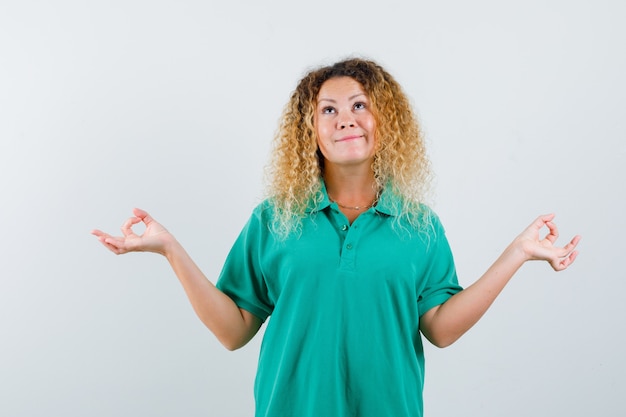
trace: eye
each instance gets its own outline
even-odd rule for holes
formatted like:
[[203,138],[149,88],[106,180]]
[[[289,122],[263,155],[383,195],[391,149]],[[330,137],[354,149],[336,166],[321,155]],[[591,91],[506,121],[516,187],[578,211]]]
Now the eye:
[[353,106],[354,109],[357,110],[364,109],[366,108],[366,104],[363,102],[356,102]]
[[335,113],[335,109],[331,106],[327,106],[323,108],[322,109],[322,114],[331,114]]

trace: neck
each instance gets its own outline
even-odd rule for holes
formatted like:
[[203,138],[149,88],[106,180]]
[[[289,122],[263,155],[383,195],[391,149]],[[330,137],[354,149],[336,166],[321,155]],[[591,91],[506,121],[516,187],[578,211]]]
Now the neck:
[[337,203],[342,208],[349,210],[362,211],[367,209],[374,205],[377,200],[378,191],[372,170],[368,170],[368,172],[361,174],[340,174],[333,171],[329,172],[325,172],[324,179],[329,199]]
[[356,212],[361,211],[367,210],[375,205],[378,199],[376,196],[370,203],[365,205],[355,206],[345,205],[335,200],[332,196],[333,195],[328,194],[330,202],[335,202],[341,209],[352,210]]

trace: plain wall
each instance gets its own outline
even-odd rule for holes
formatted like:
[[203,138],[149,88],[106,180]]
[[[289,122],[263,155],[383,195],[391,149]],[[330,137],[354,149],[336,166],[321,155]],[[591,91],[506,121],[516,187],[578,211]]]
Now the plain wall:
[[454,346],[441,350],[427,346],[426,416],[625,416],[626,368],[623,353],[626,279],[623,266],[626,154],[626,51],[625,7],[623,1],[463,1],[419,2],[174,1],[25,1],[0,3],[0,416],[252,416],[252,388],[261,336],[237,352],[227,352],[199,322],[165,259],[153,254],[111,255],[89,233],[93,227],[116,233],[134,206],[146,209],[177,236],[209,278],[215,280],[228,250],[250,213],[263,197],[263,173],[280,113],[297,81],[307,69],[353,55],[376,59],[396,77],[411,98],[423,126],[436,175],[434,207],[446,227],[462,285],[471,285],[516,235],[541,213],[556,212],[564,244],[575,234],[582,234],[579,260],[566,272],[556,273],[545,263],[525,264],[482,320]]

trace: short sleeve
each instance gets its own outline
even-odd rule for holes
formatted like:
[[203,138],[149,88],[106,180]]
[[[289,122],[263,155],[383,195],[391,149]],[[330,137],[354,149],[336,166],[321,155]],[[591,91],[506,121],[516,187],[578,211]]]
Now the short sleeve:
[[443,227],[438,217],[432,214],[432,229],[429,240],[427,243],[429,264],[426,272],[425,283],[421,293],[418,298],[418,307],[420,316],[435,306],[442,304],[455,294],[462,291],[462,287],[459,285],[453,256]]
[[263,223],[260,214],[260,207],[257,207],[234,243],[227,257],[217,282],[216,287],[227,295],[241,308],[250,312],[264,321],[273,312],[273,303],[269,300],[267,287],[263,277],[260,257],[262,253],[261,246],[268,229]]

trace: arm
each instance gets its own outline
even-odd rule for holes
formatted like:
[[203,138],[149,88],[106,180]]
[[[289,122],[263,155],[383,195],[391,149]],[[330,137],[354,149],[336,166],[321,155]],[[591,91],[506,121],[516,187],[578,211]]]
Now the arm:
[[[123,237],[114,237],[99,230],[92,231],[102,244],[114,253],[119,254],[138,251],[159,253],[167,259],[183,287],[196,313],[201,320],[227,349],[234,350],[246,344],[257,332],[261,325],[261,320],[249,312],[238,307],[229,297],[214,286],[204,275],[181,245],[163,226],[158,223],[145,211],[138,209],[133,209],[134,216],[129,218],[122,227]],[[146,229],[142,236],[133,233],[132,226],[141,222],[145,223]]]
[[[444,303],[429,310],[420,319],[420,329],[426,338],[438,347],[446,347],[453,343],[475,324],[480,319],[515,273],[527,260],[547,260],[555,271],[565,270],[575,259],[578,253],[575,249],[581,237],[576,235],[565,247],[555,247],[554,243],[558,237],[558,229],[552,221],[555,215],[551,214],[539,217],[512,242],[484,274],[473,284],[464,290],[454,295]],[[538,234],[544,226],[548,228],[548,234],[541,240]]]

